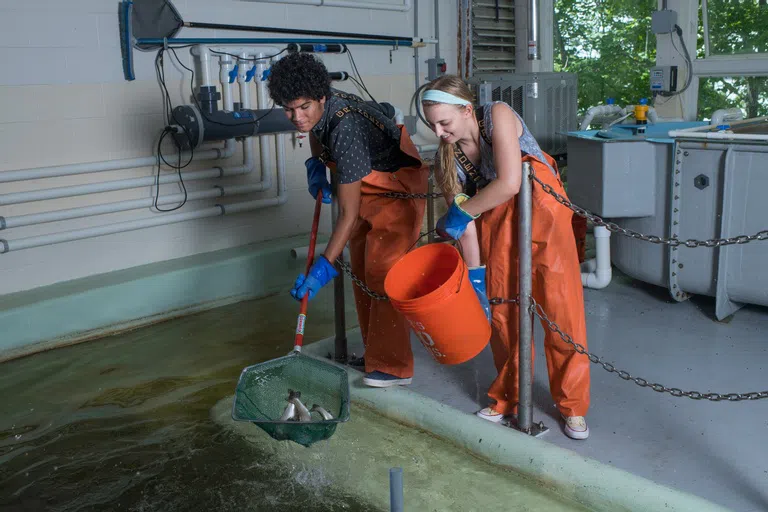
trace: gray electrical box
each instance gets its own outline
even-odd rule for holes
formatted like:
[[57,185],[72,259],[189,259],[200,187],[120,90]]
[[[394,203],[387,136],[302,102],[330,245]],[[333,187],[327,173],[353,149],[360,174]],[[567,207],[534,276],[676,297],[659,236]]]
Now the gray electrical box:
[[675,92],[677,89],[677,76],[678,66],[655,66],[650,69],[650,90],[656,92]]
[[652,14],[652,30],[654,34],[664,34],[673,32],[677,23],[677,12],[672,10],[664,9],[666,10],[654,11]]
[[432,81],[444,75],[447,69],[447,67],[444,59],[440,58],[430,58],[425,61],[427,64],[428,69],[427,70],[428,73],[427,78],[428,81]]
[[478,74],[467,81],[473,87],[477,103],[481,105],[494,101],[502,101],[508,104],[521,116],[543,151],[552,156],[567,154],[567,132],[578,129],[577,108],[577,75],[570,73],[553,73],[518,73]]

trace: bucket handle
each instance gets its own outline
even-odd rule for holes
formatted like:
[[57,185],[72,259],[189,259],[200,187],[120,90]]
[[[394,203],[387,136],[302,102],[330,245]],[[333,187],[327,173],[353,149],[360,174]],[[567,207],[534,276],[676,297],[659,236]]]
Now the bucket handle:
[[[419,235],[416,240],[404,254],[398,260],[403,258],[407,254],[413,250],[422,238],[438,231],[436,228]],[[460,240],[455,240],[458,244],[457,248],[463,261],[464,261],[464,257],[463,248]],[[464,270],[462,270],[462,275],[460,276],[459,283],[456,293],[460,292],[463,281],[464,275]],[[448,243],[449,239],[445,241],[440,243]],[[464,266],[466,270],[468,268],[465,262]]]

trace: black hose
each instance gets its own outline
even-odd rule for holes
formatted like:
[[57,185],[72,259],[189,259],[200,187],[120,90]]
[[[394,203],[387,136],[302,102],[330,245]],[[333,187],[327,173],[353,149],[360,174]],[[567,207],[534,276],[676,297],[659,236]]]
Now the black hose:
[[420,86],[415,92],[411,99],[411,108],[415,108],[416,113],[418,117],[428,128],[432,129],[431,125],[428,122],[424,117],[421,108],[421,104],[419,100],[420,94],[422,90],[430,84],[429,82]]
[[238,31],[261,32],[288,34],[295,34],[321,36],[346,37],[352,38],[399,41],[414,39],[412,37],[408,37],[354,33],[350,33],[331,31],[324,31],[288,28],[268,27],[239,25],[198,22],[188,22],[184,21],[184,26],[191,28],[220,29]]

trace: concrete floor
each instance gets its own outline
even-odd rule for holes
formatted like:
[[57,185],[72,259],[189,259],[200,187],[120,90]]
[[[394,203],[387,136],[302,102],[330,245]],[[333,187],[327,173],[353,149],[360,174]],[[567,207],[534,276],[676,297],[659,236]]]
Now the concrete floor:
[[[677,398],[620,379],[597,365],[592,365],[591,408],[587,417],[591,434],[586,442],[567,439],[549,393],[540,324],[536,323],[536,353],[534,395],[534,418],[551,429],[541,439],[668,486],[706,498],[736,511],[753,512],[768,510],[768,399],[743,402],[714,402]],[[714,299],[701,297],[673,304],[666,290],[635,281],[615,271],[613,282],[604,290],[585,290],[589,350],[634,376],[685,390],[725,393],[768,390],[768,308],[745,307],[728,322],[714,322]],[[414,338],[412,342],[417,366],[412,389],[470,414],[487,403],[486,390],[496,375],[489,347],[469,363],[451,367],[437,364]],[[358,335],[349,337],[350,351],[362,354],[362,343]]]

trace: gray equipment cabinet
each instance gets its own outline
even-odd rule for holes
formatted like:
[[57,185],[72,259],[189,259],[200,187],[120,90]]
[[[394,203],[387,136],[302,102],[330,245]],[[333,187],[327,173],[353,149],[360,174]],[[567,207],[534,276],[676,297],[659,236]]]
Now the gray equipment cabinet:
[[499,73],[474,75],[468,82],[474,90],[478,104],[485,104],[492,101],[502,101],[508,104],[521,116],[543,151],[554,157],[565,155],[567,151],[567,133],[578,128],[577,109],[577,75],[569,73]]
[[[569,133],[569,172],[568,195],[573,202],[626,228],[648,235],[703,240],[756,234],[768,228],[768,122],[764,118],[733,124],[733,131],[754,134],[754,138],[727,138],[727,134],[718,134],[718,139],[705,138],[716,129],[701,123],[662,123],[650,126],[648,136],[607,139],[597,137],[595,131]],[[629,276],[648,283],[668,288],[673,299],[683,302],[692,293],[716,297],[716,319],[723,320],[745,304],[768,305],[768,240],[715,247],[669,247],[614,234],[611,238],[611,263]]]

